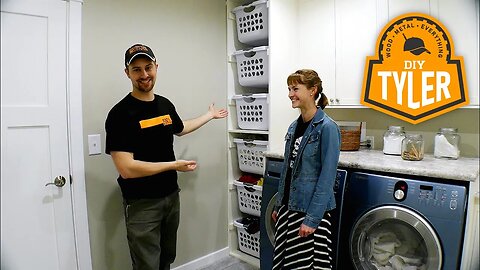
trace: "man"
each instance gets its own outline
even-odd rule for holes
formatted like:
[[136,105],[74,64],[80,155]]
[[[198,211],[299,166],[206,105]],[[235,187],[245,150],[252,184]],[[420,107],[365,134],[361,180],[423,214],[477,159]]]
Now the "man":
[[147,270],[169,269],[176,256],[176,239],[179,222],[179,189],[177,181],[177,171],[185,172],[195,170],[197,165],[195,160],[176,160],[173,148],[173,135],[181,136],[194,131],[213,119],[218,119],[226,117],[228,113],[225,109],[216,110],[212,103],[206,113],[194,119],[182,121],[176,111],[174,105],[166,98],[153,93],[158,66],[153,52],[149,47],[141,44],[135,44],[125,52],[125,72],[132,84],[132,91],[111,109],[105,122],[106,134],[106,153],[110,154],[120,175],[117,180],[120,186],[123,198],[128,241],[134,270]]

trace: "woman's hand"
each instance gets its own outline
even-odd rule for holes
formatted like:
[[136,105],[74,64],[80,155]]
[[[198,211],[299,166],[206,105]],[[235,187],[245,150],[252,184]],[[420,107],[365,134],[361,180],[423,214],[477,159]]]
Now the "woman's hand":
[[274,221],[275,222],[277,222],[277,212],[275,211],[273,211],[271,217]]
[[299,234],[297,234],[301,237],[306,237],[311,234],[315,232],[316,229],[305,225],[303,224],[302,223],[299,230]]

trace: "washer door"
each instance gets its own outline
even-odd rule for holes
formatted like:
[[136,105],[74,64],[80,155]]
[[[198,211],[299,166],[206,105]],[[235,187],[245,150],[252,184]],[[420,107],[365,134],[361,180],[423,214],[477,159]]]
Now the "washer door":
[[275,193],[271,198],[266,208],[265,213],[264,220],[265,218],[265,226],[268,237],[272,245],[273,246],[274,246],[275,240],[275,223],[272,218],[272,213],[274,209],[275,204],[277,195],[279,193]]
[[382,206],[369,211],[357,220],[350,235],[350,254],[356,269],[360,270],[367,269],[377,270],[378,269],[404,269],[410,266],[415,269],[440,270],[442,265],[442,253],[440,241],[434,230],[424,218],[415,212],[406,208],[397,206]]

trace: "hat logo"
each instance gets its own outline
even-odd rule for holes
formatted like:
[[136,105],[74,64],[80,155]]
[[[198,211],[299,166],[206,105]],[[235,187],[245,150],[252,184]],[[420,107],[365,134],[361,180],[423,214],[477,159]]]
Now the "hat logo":
[[129,54],[133,54],[140,51],[147,52],[148,52],[148,49],[144,46],[140,45],[136,45],[138,46],[135,46],[129,49]]
[[424,41],[421,38],[413,37],[407,39],[407,38],[403,32],[402,34],[406,41],[405,40],[404,47],[404,51],[408,51],[415,55],[419,55],[423,53],[424,52],[428,52],[426,53],[430,54],[430,50],[429,52],[425,47]]
[[446,27],[436,19],[428,15],[417,13],[409,13],[397,17],[390,21],[380,32],[376,42],[375,55],[367,57],[366,61],[362,91],[361,104],[413,124],[417,124],[469,104],[465,70],[462,57],[454,54],[454,43],[451,36]]
[[140,55],[144,55],[148,57],[153,61],[157,61],[156,60],[153,52],[148,46],[140,44],[136,44],[126,50],[125,55],[125,67],[127,67],[134,58]]

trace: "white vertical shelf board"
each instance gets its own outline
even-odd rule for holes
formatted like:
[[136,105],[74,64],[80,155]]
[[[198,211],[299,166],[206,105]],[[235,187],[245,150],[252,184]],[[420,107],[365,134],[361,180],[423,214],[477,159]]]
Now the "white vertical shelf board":
[[[388,1],[380,0],[376,0],[376,11],[377,29],[377,33],[380,33],[389,21],[388,6]],[[376,44],[374,48],[377,48]]]
[[300,68],[309,68],[317,71],[322,81],[323,91],[328,98],[334,100],[336,95],[335,92],[336,87],[335,72],[336,68],[335,57],[335,1],[327,0],[316,1],[300,0],[298,7],[298,14],[302,14],[298,18],[298,37],[299,41],[298,48],[298,62]]
[[230,130],[235,128],[237,126],[233,126],[233,123],[236,123],[235,104],[231,102],[231,98],[235,93],[235,80],[236,73],[235,65],[236,65],[234,56],[232,57],[233,52],[235,52],[235,43],[236,35],[235,16],[231,12],[232,9],[238,5],[237,1],[230,0],[226,2],[227,4],[226,14],[227,24],[227,50],[226,52],[228,61],[227,62],[227,93],[228,105],[227,109],[229,113],[227,124],[227,129]]
[[[231,13],[231,10],[241,4],[241,1],[227,0],[226,18],[227,20],[227,66],[227,93],[228,105],[227,109],[229,112],[227,130],[231,130],[236,128],[236,117],[235,104],[231,102],[231,97],[235,94],[236,70],[235,65],[236,67],[235,58],[231,56],[236,50],[235,46],[236,34],[236,23],[234,14]],[[234,172],[239,169],[234,167],[236,160],[236,149],[232,142],[233,140],[230,134],[228,134],[228,158],[227,162],[228,166],[227,171],[228,191],[227,189],[228,211],[228,245],[231,253],[238,249],[238,244],[236,231],[233,225],[233,219],[238,216],[238,210],[235,206],[237,201],[236,192],[232,187],[233,186]]]
[[430,1],[405,0],[388,0],[387,10],[388,14],[388,22],[396,17],[404,14],[413,12],[418,13],[423,13],[429,15],[431,14],[430,5]]
[[297,23],[298,1],[286,0],[274,0],[269,2],[269,37],[270,53],[269,58],[270,62],[269,71],[270,72],[269,87],[270,98],[269,111],[270,120],[269,127],[269,148],[283,146],[284,142],[284,137],[289,125],[298,115],[298,111],[291,108],[291,103],[288,97],[288,89],[286,81],[289,74],[300,68],[298,60],[298,47],[300,42],[297,31],[298,27]]
[[378,36],[376,15],[377,1],[373,0],[358,1],[354,0],[345,0],[343,1],[335,1],[335,39],[336,53],[335,57],[336,63],[336,97],[341,105],[356,105],[360,104],[362,89],[365,64],[367,56],[374,55],[376,42]]
[[448,30],[453,40],[454,46],[454,55],[463,56],[465,72],[466,76],[470,102],[470,106],[480,106],[479,98],[480,94],[479,89],[479,0],[473,0],[452,1],[448,0],[436,0],[438,3],[438,15],[436,17]]

